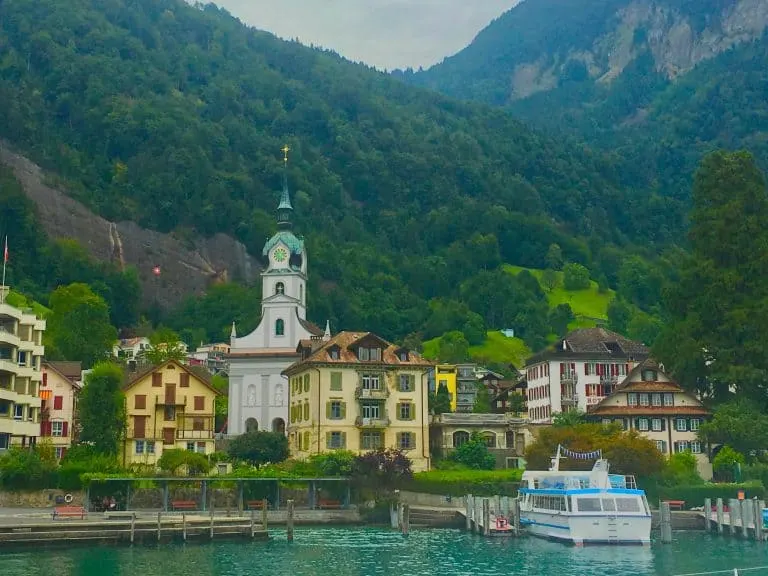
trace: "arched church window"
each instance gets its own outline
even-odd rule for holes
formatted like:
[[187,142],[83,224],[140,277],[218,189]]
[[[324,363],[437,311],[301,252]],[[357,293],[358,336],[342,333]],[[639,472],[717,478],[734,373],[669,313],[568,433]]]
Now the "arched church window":
[[275,323],[275,335],[278,336],[283,336],[284,334],[284,320],[282,319],[277,319]]
[[285,287],[283,282],[277,282],[275,286],[275,294],[281,294],[281,295],[285,293]]

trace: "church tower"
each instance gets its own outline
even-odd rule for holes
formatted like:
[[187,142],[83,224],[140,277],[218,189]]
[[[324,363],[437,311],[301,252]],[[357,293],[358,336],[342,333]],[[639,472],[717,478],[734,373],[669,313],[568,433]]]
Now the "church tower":
[[285,431],[289,413],[287,384],[281,374],[283,370],[301,358],[297,350],[300,340],[320,339],[325,335],[323,330],[306,320],[306,302],[307,258],[304,240],[293,233],[291,220],[293,211],[287,180],[288,146],[284,146],[283,151],[283,167],[282,190],[277,210],[277,231],[265,244],[262,252],[266,265],[262,273],[261,320],[253,332],[238,339],[235,324],[231,330],[228,434],[235,435],[251,430]]

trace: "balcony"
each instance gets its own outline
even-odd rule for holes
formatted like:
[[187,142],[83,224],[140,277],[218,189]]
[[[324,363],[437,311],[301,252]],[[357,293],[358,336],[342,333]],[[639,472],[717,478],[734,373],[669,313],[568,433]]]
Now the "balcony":
[[355,396],[357,399],[372,400],[386,400],[389,396],[389,390],[387,387],[376,389],[362,388],[364,387],[360,386],[355,390]]
[[184,394],[183,396],[171,395],[165,394],[167,395],[157,395],[155,405],[158,406],[186,406],[187,397]]
[[19,370],[17,364],[8,358],[0,358],[0,372],[6,372],[14,374],[17,374]]
[[357,417],[355,421],[356,427],[366,429],[385,428],[390,425],[390,420],[385,416],[383,417],[375,418],[371,418]]
[[616,386],[618,383],[618,376],[614,376],[602,375],[600,378],[600,384],[606,386]]
[[0,326],[0,343],[7,344],[11,346],[18,347],[20,346],[21,342],[20,338],[10,330],[4,326]]
[[183,430],[176,430],[176,438],[180,440],[210,440],[214,438],[214,430],[192,430],[187,429]]
[[126,430],[126,439],[151,440],[159,440],[162,438],[160,436],[156,436],[152,430],[146,429],[136,429],[132,427],[128,427]]
[[568,384],[575,385],[578,381],[578,375],[574,372],[567,373],[561,374],[560,379],[561,384]]
[[561,403],[564,405],[578,405],[579,396],[577,393],[571,392],[565,392],[561,398]]

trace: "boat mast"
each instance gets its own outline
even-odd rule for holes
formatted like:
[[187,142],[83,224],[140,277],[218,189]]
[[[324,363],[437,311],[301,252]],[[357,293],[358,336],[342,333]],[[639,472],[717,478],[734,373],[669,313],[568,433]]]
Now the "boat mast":
[[559,471],[559,462],[562,457],[561,454],[561,446],[562,445],[558,444],[557,452],[555,457],[551,459],[551,466],[549,470],[550,471]]

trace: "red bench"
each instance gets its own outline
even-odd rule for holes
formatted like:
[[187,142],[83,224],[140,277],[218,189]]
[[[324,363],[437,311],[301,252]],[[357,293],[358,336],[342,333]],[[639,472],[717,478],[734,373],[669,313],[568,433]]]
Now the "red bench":
[[685,506],[685,501],[679,500],[664,500],[663,502],[669,504],[670,510],[675,509],[679,510],[683,510]]
[[173,510],[197,510],[198,506],[196,501],[172,501],[171,504]]
[[339,509],[343,507],[340,501],[323,499],[320,499],[318,503],[318,509]]
[[52,515],[53,520],[60,518],[77,518],[84,519],[87,514],[87,512],[84,507],[80,506],[63,506],[54,508]]
[[246,501],[246,508],[249,510],[261,510],[264,508],[265,502],[264,500],[249,500],[251,501]]

